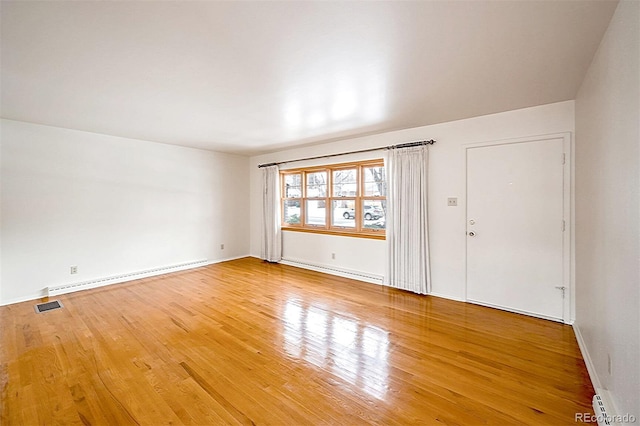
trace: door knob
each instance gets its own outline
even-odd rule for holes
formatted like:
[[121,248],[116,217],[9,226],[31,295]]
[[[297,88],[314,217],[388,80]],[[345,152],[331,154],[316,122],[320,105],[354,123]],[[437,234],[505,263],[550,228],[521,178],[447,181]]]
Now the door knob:
[[471,237],[473,237],[477,234],[473,231],[469,231],[471,232],[468,232],[468,235]]

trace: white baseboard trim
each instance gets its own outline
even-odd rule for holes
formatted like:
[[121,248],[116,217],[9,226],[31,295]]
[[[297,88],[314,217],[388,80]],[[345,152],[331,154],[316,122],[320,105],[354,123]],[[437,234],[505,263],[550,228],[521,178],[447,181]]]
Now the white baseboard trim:
[[576,323],[572,325],[576,339],[588,372],[590,378],[593,386],[595,390],[602,388],[602,385],[596,372],[595,367],[586,346],[586,344],[582,335],[579,327]]
[[221,259],[217,259],[210,262],[208,263],[210,264],[214,264],[221,263],[229,261],[236,260],[249,257],[253,257],[249,255],[241,255],[239,256],[235,256]]
[[467,302],[478,305],[510,312],[528,316],[552,321],[561,323],[565,323],[562,319],[534,313],[519,310],[511,308],[498,305],[495,305],[483,302],[470,299],[466,299]]
[[427,295],[445,299],[461,302],[465,302],[466,301],[462,298],[460,298],[435,292],[431,292],[427,294]]
[[[606,409],[607,415],[614,419],[619,413],[615,399],[610,391],[605,388],[604,387],[598,375],[594,364],[579,326],[575,322],[572,326],[574,331],[575,336],[584,361],[592,384],[596,393],[601,399]],[[621,423],[612,420],[611,425],[617,425]]]
[[172,273],[196,268],[247,257],[246,255],[213,260],[202,260],[155,268],[146,270],[127,273],[75,283],[64,284],[44,288],[41,292],[0,302],[0,306],[2,306],[50,297],[53,297],[78,291],[87,290],[117,284],[150,277]]
[[307,269],[328,274],[357,280],[374,284],[382,285],[384,280],[383,276],[360,271],[351,270],[330,265],[326,265],[295,259],[287,258],[289,259],[282,259],[281,263],[285,265]]
[[45,298],[47,297],[46,289],[44,289],[37,293],[32,293],[32,294],[14,298],[0,302],[0,306],[4,306],[14,304]]

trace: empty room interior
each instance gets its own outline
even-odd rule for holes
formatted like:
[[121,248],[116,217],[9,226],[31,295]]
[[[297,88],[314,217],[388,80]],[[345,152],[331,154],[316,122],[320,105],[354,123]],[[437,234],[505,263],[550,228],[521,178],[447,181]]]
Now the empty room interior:
[[4,425],[311,424],[452,424],[637,424],[640,420],[640,2],[635,0],[531,1],[100,1],[1,1],[0,109],[0,423]]

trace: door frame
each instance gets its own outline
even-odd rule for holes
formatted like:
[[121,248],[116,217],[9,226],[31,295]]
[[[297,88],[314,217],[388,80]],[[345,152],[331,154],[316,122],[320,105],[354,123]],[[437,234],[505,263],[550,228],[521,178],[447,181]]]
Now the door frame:
[[[562,139],[564,157],[563,178],[563,219],[564,223],[563,242],[563,284],[566,288],[563,303],[563,313],[562,323],[571,324],[575,321],[575,272],[574,227],[574,201],[573,180],[574,176],[573,141],[571,132],[557,133],[475,143],[463,144],[462,149],[464,176],[465,221],[463,231],[465,236],[464,249],[464,298],[467,303],[482,304],[478,302],[469,300],[467,294],[468,267],[467,250],[468,239],[466,235],[469,217],[468,206],[468,153],[469,149],[501,145],[523,143],[557,139]],[[508,307],[483,304],[486,306],[554,321],[559,321],[557,319],[521,311]],[[563,161],[560,157],[557,161]]]

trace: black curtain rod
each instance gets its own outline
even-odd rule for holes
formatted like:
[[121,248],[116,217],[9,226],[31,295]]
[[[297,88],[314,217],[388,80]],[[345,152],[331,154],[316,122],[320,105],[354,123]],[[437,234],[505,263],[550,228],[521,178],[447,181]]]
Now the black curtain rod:
[[402,148],[407,148],[417,146],[429,145],[433,145],[436,141],[432,139],[432,140],[419,141],[406,143],[383,147],[360,150],[342,153],[325,155],[292,160],[262,164],[258,165],[259,168],[262,168],[277,165],[288,163],[295,162],[310,160],[340,156],[352,154],[371,152],[385,149],[388,150]]

